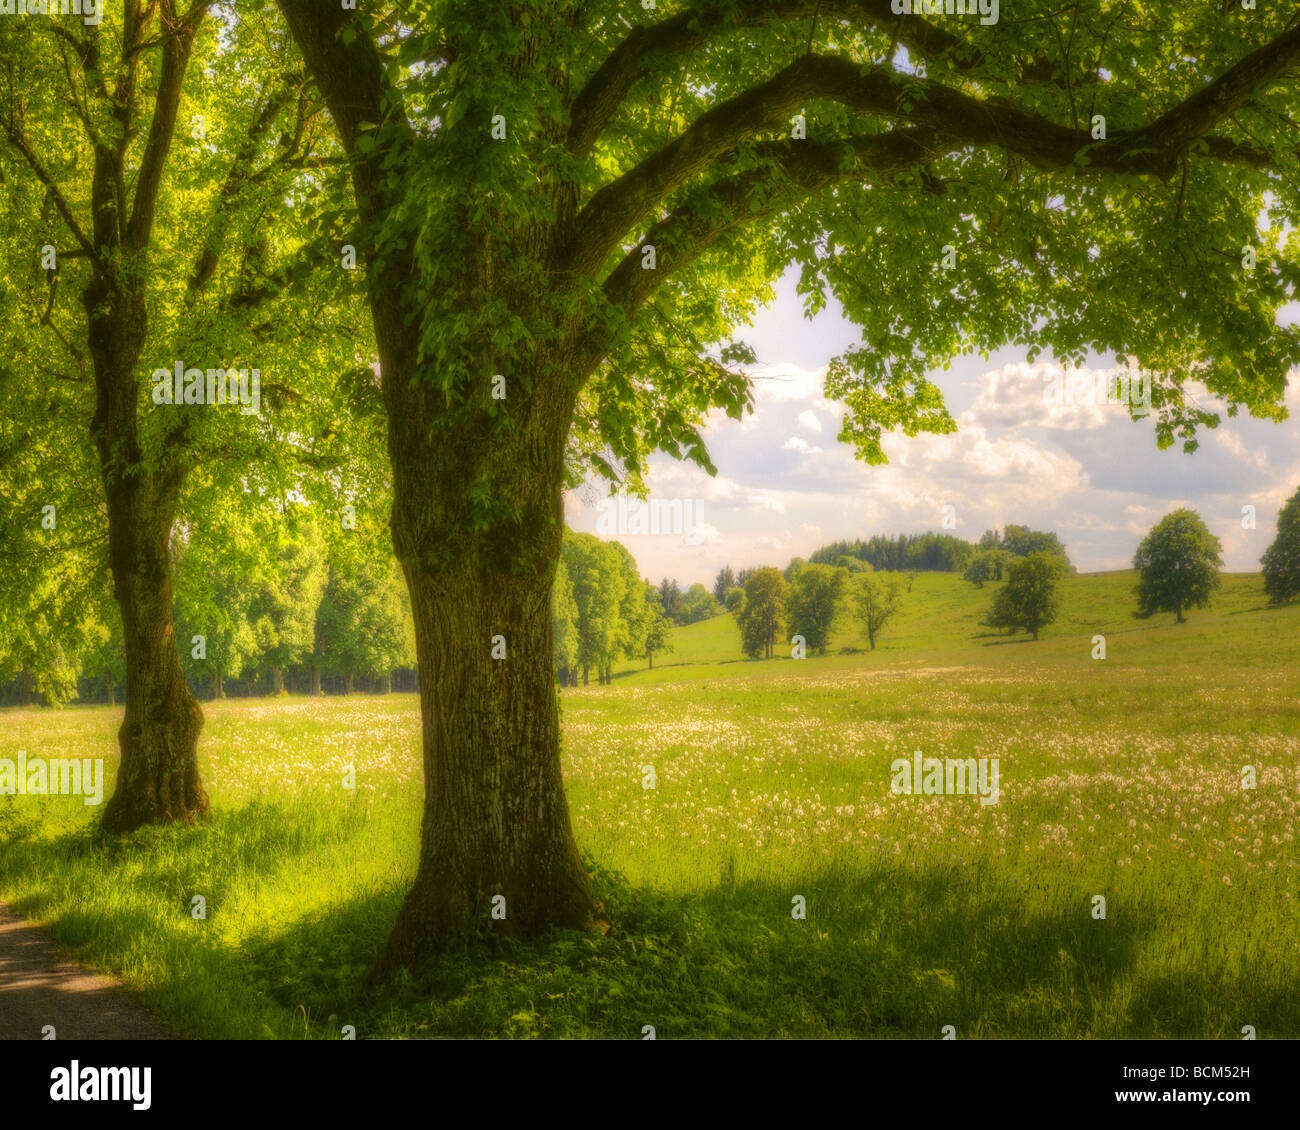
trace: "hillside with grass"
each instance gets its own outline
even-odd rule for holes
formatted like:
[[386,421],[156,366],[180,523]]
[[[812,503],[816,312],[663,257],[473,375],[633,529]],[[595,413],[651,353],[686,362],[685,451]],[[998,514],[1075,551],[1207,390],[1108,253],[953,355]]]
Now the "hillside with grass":
[[[1035,643],[1026,633],[1007,634],[981,625],[1000,583],[990,581],[982,589],[954,574],[926,572],[916,574],[899,613],[891,619],[874,652],[869,652],[867,637],[847,611],[841,613],[824,658],[810,655],[806,661],[826,662],[848,648],[861,652],[853,661],[885,664],[900,661],[994,663],[997,650],[1030,648],[1035,662],[1073,661],[1091,656],[1093,635],[1105,635],[1109,659],[1149,654],[1154,661],[1164,650],[1188,647],[1207,656],[1240,631],[1258,631],[1268,640],[1278,633],[1300,633],[1300,605],[1268,605],[1259,573],[1222,573],[1222,586],[1208,608],[1190,611],[1187,624],[1175,625],[1172,613],[1143,619],[1134,618],[1137,572],[1128,570],[1066,577],[1059,581],[1062,603],[1060,614]],[[791,662],[788,639],[772,661],[750,660],[742,654],[740,634],[734,615],[722,614],[705,621],[672,629],[673,652],[657,656],[651,671],[644,660],[625,661],[616,667],[616,677],[643,682],[690,677],[689,668],[744,665],[750,675],[780,658]]]

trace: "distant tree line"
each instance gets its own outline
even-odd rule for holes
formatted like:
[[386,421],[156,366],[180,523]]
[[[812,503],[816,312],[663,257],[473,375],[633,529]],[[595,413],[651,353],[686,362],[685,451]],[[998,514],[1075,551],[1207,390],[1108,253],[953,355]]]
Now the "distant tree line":
[[593,672],[601,685],[612,682],[614,663],[621,658],[644,660],[652,668],[655,655],[671,650],[670,630],[673,622],[665,612],[664,595],[686,606],[675,582],[664,581],[659,587],[640,577],[634,557],[621,543],[602,540],[594,535],[566,531],[552,597],[554,664],[557,681],[565,686],[587,685]]
[[835,541],[811,553],[808,560],[814,564],[839,565],[841,558],[852,558],[870,565],[873,570],[894,572],[925,571],[953,572],[962,570],[977,550],[974,544],[949,534],[928,532],[919,534],[890,536],[875,535],[868,540]]
[[[406,589],[392,555],[388,533],[376,519],[353,514],[346,528],[341,520],[327,526],[311,507],[287,502],[255,510],[231,504],[210,509],[201,538],[192,526],[179,523],[170,541],[174,581],[173,618],[184,674],[194,696],[211,699],[285,693],[351,693],[359,687],[379,693],[418,689],[413,623]],[[120,617],[115,614],[106,573],[93,579],[75,630],[62,633],[55,646],[28,649],[19,636],[8,636],[0,654],[0,704],[43,702],[55,705],[74,699],[114,704],[124,695],[126,668]]]

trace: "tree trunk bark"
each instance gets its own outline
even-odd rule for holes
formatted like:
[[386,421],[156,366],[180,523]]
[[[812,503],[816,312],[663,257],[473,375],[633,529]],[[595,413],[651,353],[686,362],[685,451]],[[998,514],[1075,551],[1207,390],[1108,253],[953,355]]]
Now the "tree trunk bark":
[[392,685],[391,673],[384,673],[379,680],[379,693],[383,695],[387,695],[391,693]]
[[321,669],[317,666],[313,665],[311,668],[311,694],[314,696],[322,696],[321,677]]
[[279,696],[285,694],[284,672],[282,668],[278,667],[271,668],[272,686],[272,695]]
[[116,689],[115,682],[112,676],[108,675],[105,679],[106,685],[107,704],[111,707],[116,707]]
[[[463,568],[453,575],[407,565],[420,666],[429,689],[421,693],[426,790],[419,869],[390,941],[390,959],[407,965],[433,941],[478,923],[505,934],[531,934],[553,925],[583,928],[592,918],[593,894],[572,833],[559,759],[559,720],[550,661],[552,653],[551,576],[526,580],[505,572],[485,577]],[[493,634],[507,635],[507,659],[491,659]],[[492,919],[493,898],[504,895],[504,919]]]
[[173,515],[166,491],[160,499],[156,477],[147,473],[118,476],[110,470],[105,472],[109,520],[109,553],[116,598],[122,615],[127,669],[125,718],[119,732],[121,760],[115,791],[105,807],[102,824],[108,832],[127,832],[145,824],[178,821],[189,823],[208,814],[208,799],[200,781],[197,764],[197,742],[204,718],[186,683],[174,637],[169,542]]
[[222,670],[218,667],[215,672],[214,677],[214,695],[215,699],[220,700],[225,699],[226,695],[224,680],[224,676]]

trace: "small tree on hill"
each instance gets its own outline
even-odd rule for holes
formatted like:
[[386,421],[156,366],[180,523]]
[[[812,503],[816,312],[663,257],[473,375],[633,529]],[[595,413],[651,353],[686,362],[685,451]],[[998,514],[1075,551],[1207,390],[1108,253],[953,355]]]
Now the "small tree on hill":
[[877,638],[890,618],[902,607],[905,581],[897,574],[868,573],[854,577],[853,603],[857,616],[868,636],[870,647],[874,651]]
[[1183,508],[1168,515],[1153,527],[1136,552],[1133,565],[1141,574],[1136,590],[1139,606],[1137,617],[1145,618],[1161,611],[1174,611],[1177,623],[1184,623],[1183,609],[1206,606],[1214,589],[1220,587],[1221,543],[1208,529],[1195,511]]
[[1276,538],[1262,558],[1264,584],[1270,603],[1280,603],[1291,599],[1300,594],[1300,489],[1298,489],[1279,512]]
[[1036,552],[1012,562],[1007,566],[1007,582],[995,595],[989,615],[985,622],[988,626],[1028,631],[1037,641],[1040,629],[1056,620],[1061,602],[1056,583],[1066,567],[1058,555],[1048,552]]
[[671,635],[673,624],[664,613],[658,590],[654,585],[646,584],[645,597],[647,608],[647,621],[644,646],[649,669],[653,669],[653,659],[656,654],[668,653],[673,650]]
[[771,566],[756,570],[745,585],[745,601],[736,615],[742,638],[742,647],[746,655],[756,658],[761,657],[771,658],[776,638],[781,631],[786,617],[786,597],[789,586],[779,570]]

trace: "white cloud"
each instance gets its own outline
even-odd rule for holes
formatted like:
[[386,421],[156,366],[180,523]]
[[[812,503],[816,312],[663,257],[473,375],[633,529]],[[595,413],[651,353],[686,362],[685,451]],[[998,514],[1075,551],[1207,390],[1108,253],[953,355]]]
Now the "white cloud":
[[823,427],[820,420],[812,410],[808,409],[801,413],[797,418],[797,423],[808,431],[819,435],[823,433]]
[[817,446],[811,445],[801,437],[789,437],[782,445],[782,450],[790,450],[805,454],[815,454],[820,453],[823,449]]

